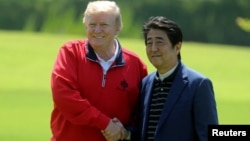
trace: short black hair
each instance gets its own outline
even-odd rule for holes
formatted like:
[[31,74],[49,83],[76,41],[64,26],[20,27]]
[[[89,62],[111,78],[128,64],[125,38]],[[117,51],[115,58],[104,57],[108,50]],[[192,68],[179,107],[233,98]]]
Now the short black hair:
[[165,17],[161,16],[158,16],[154,17],[150,17],[147,22],[143,25],[143,32],[145,40],[147,38],[147,34],[150,29],[159,29],[165,31],[173,46],[177,44],[178,42],[182,42],[182,38],[183,38],[182,32],[179,26],[174,21],[170,20]]

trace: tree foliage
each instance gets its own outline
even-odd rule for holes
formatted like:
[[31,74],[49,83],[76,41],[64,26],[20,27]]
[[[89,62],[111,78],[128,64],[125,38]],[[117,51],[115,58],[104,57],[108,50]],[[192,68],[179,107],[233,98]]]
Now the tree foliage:
[[[249,22],[242,22],[238,17],[243,17],[247,20],[250,16],[250,0],[166,0],[115,0],[121,8],[123,19],[124,27],[120,35],[123,36],[135,38],[142,37],[141,30],[143,23],[151,16],[155,16],[160,15],[165,16],[177,22],[182,28],[184,35],[184,40],[191,41],[209,42],[231,44],[250,45],[250,35],[244,27],[249,27]],[[17,0],[0,0],[0,29],[15,30],[24,30],[40,32],[66,33],[69,34],[84,34],[84,28],[82,24],[83,13],[89,1],[87,0]]]

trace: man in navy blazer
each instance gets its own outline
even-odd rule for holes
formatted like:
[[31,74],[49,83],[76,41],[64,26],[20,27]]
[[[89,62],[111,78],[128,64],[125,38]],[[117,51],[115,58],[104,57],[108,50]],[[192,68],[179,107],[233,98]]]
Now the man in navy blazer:
[[140,104],[140,141],[208,141],[208,125],[214,125],[218,124],[218,118],[213,87],[211,80],[200,73],[186,66],[181,61],[181,57],[180,53],[182,42],[182,32],[179,26],[173,21],[161,16],[154,17],[151,17],[143,26],[143,32],[145,41],[147,57],[151,63],[157,70],[144,78],[142,82]]

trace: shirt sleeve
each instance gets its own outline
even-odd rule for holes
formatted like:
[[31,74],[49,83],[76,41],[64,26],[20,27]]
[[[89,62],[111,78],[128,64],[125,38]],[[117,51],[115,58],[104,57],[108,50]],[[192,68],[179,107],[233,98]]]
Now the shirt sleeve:
[[208,126],[206,125],[214,124],[218,124],[218,116],[217,114],[216,103],[213,88],[211,80],[207,79],[203,79],[200,83],[195,96],[194,102],[194,112],[195,128],[197,135],[199,141],[205,141],[207,138],[207,130]]

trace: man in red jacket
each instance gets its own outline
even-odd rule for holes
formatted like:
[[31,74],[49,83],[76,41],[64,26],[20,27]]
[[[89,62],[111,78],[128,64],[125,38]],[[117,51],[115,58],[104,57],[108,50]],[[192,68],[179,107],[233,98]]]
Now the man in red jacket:
[[89,3],[84,14],[83,22],[86,28],[87,35],[87,39],[70,41],[64,44],[60,49],[53,68],[51,78],[51,85],[54,107],[51,116],[51,126],[52,134],[51,141],[103,141],[108,140],[112,141],[119,140],[128,139],[133,137],[133,129],[138,111],[137,111],[140,84],[143,77],[147,75],[146,65],[142,62],[136,54],[122,47],[116,37],[119,33],[122,27],[122,21],[119,8],[114,1],[95,1]]

